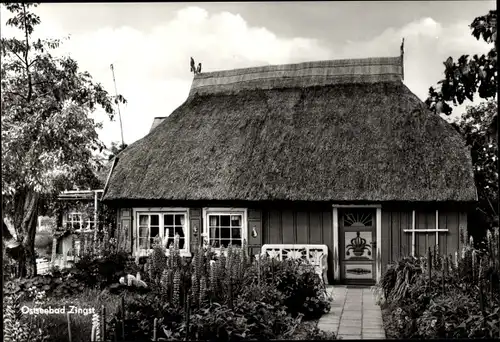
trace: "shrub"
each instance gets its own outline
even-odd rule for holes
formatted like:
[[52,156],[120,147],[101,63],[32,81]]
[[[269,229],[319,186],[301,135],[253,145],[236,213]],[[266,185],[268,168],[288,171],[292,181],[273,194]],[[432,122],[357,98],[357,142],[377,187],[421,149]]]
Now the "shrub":
[[480,337],[493,338],[499,336],[500,291],[498,250],[498,228],[488,233],[482,249],[475,248],[472,239],[468,238],[466,232],[461,232],[462,248],[455,258],[440,255],[437,251],[429,252],[427,257],[419,259],[406,257],[391,266],[383,276],[378,288],[384,292],[387,308],[386,324],[387,330],[395,334],[395,338],[467,338]]
[[92,287],[96,286],[102,289],[103,288],[110,285],[118,280],[119,277],[125,274],[125,267],[130,265],[128,261],[128,254],[124,252],[117,252],[99,257],[95,257],[87,255],[84,256],[75,263],[75,267],[71,271],[75,277],[85,283],[87,286]]
[[67,272],[61,272],[54,275],[40,275],[30,278],[13,279],[13,280],[7,282],[4,287],[4,294],[9,295],[20,295],[20,300],[28,300],[34,288],[40,291],[45,291],[48,296],[61,297],[67,297],[81,292],[85,288],[84,283],[73,277],[71,273]]
[[23,342],[27,341],[40,342],[48,342],[50,339],[50,335],[46,332],[50,330],[50,325],[36,324],[30,315],[23,315],[21,311],[21,297],[20,293],[15,295],[10,295],[5,297],[4,302],[6,304],[3,309],[4,327],[4,340],[8,342]]
[[273,286],[284,295],[284,302],[288,311],[294,315],[303,314],[305,319],[315,319],[319,317],[330,310],[330,303],[326,295],[326,289],[320,278],[315,272],[314,267],[302,260],[288,259],[282,261],[278,261],[267,257],[264,257],[249,268],[245,277],[245,282],[250,284],[254,283],[263,283]]

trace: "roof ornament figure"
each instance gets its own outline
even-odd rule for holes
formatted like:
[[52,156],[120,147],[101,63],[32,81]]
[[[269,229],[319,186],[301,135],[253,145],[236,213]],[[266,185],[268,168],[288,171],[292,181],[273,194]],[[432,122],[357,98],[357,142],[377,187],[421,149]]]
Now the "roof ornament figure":
[[202,67],[201,63],[198,63],[198,65],[196,68],[196,64],[193,58],[191,56],[190,63],[191,68],[190,71],[195,75],[201,73],[201,69]]
[[191,70],[190,71],[194,73],[195,74],[196,74],[196,70],[195,63],[194,59],[191,56],[190,61]]

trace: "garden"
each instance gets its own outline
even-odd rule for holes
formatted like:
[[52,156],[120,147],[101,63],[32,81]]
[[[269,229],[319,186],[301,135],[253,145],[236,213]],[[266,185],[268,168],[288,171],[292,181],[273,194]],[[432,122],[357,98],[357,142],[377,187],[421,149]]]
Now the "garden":
[[423,339],[440,338],[500,338],[500,276],[499,229],[495,228],[487,233],[485,241],[474,246],[473,237],[468,237],[466,232],[461,233],[462,249],[455,255],[441,255],[438,250],[429,250],[425,258],[405,257],[390,266],[383,276],[381,281],[375,288],[378,300],[382,307],[385,332],[388,338],[402,339],[417,338]]
[[[157,341],[180,340],[216,340],[220,341],[301,339],[318,340],[336,339],[334,335],[318,330],[317,321],[321,315],[329,311],[330,303],[325,287],[311,265],[303,261],[293,260],[280,261],[266,257],[252,261],[245,248],[228,248],[218,253],[209,246],[194,251],[191,258],[180,257],[177,239],[168,250],[157,239],[150,257],[133,260],[124,252],[116,249],[116,240],[105,235],[100,244],[83,238],[81,257],[72,268],[63,270],[53,269],[47,274],[24,279],[8,279],[4,284],[4,336],[6,341],[119,341],[144,340]],[[36,312],[35,308],[50,310],[51,314]]]

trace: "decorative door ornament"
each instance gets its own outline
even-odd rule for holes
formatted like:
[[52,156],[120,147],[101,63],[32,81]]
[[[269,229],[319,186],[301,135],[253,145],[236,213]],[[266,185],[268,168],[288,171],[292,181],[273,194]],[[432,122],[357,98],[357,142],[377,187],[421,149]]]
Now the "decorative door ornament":
[[356,233],[356,237],[350,240],[351,243],[346,246],[347,250],[346,251],[346,255],[350,256],[352,252],[355,256],[360,257],[367,251],[368,256],[371,256],[371,252],[369,243],[367,246],[366,241],[367,240],[361,237],[360,238],[360,233],[358,230]]

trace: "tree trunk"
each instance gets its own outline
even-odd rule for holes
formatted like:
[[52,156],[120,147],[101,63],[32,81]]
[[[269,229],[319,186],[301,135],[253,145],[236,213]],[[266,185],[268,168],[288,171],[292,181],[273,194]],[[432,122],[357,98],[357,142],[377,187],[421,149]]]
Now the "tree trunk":
[[36,275],[36,259],[34,246],[38,214],[39,194],[32,190],[28,189],[23,189],[14,196],[14,214],[13,221],[16,232],[18,242],[21,244],[20,248],[20,252],[17,259],[18,265],[18,273],[20,277],[32,277]]

